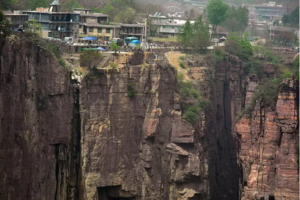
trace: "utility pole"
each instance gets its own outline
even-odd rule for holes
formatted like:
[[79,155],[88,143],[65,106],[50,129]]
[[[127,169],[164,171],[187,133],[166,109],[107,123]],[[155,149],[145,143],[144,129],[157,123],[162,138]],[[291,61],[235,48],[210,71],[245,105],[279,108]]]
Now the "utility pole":
[[271,42],[271,33],[272,35],[271,24],[270,26],[269,30],[270,29],[269,39]]
[[147,44],[147,25],[148,19],[148,15],[147,15],[145,23],[145,41]]

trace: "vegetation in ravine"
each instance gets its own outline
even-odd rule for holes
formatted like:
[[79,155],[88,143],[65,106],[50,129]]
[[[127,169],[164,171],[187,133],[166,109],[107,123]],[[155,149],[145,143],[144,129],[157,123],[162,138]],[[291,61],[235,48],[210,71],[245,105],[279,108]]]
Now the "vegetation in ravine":
[[[299,54],[294,61],[288,64],[284,64],[283,61],[278,58],[271,50],[261,46],[254,46],[253,50],[256,55],[261,54],[261,58],[253,58],[245,60],[243,64],[244,70],[247,74],[255,74],[258,79],[260,83],[257,89],[254,93],[253,97],[250,104],[244,108],[242,110],[239,114],[238,118],[240,118],[245,114],[251,114],[254,108],[257,103],[266,107],[275,108],[278,96],[279,90],[279,85],[285,78],[289,78],[293,77],[294,79],[299,80]],[[273,69],[271,74],[265,68],[269,64]]]
[[184,81],[184,74],[180,73],[178,73],[178,79],[179,91],[181,102],[181,106],[183,114],[183,119],[192,124],[193,123],[200,119],[199,118],[200,111],[205,111],[203,110],[207,109],[210,104],[209,100],[201,96],[198,90],[196,89],[194,84],[190,81]]
[[133,99],[136,95],[137,93],[134,87],[133,83],[129,82],[127,85],[127,97],[131,99]]

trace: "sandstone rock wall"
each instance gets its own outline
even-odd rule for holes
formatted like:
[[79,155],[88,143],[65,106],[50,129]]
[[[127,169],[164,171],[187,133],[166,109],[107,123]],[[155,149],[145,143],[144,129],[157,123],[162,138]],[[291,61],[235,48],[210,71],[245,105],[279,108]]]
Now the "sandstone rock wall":
[[1,39],[0,52],[0,199],[6,200],[45,199],[67,199],[75,199],[77,179],[77,154],[74,152],[76,144],[70,139],[76,138],[75,133],[79,132],[73,129],[74,111],[73,93],[74,89],[70,84],[70,75],[68,71],[59,65],[51,54],[23,37],[19,38],[17,37],[5,40]]
[[[129,66],[116,70],[103,71],[87,76],[82,82],[80,106],[81,110],[82,132],[81,146],[82,150],[82,185],[84,189],[81,199],[103,199],[124,198],[138,200],[177,199],[208,199],[207,162],[205,158],[201,157],[201,144],[192,127],[181,119],[179,101],[177,91],[177,84],[176,73],[171,66],[164,64],[158,64],[145,67],[137,66]],[[128,96],[133,93],[132,98]]]
[[[92,70],[82,81],[80,87],[71,80],[68,70],[60,66],[53,55],[20,35],[13,39],[0,40],[0,200],[99,200],[119,199],[138,200],[220,200],[248,200],[259,199],[294,200],[299,198],[298,183],[299,172],[298,109],[299,95],[297,82],[289,78],[281,84],[277,103],[274,109],[257,102],[252,112],[238,119],[241,108],[249,105],[259,83],[257,77],[243,74],[242,63],[235,57],[229,56],[210,70],[206,77],[203,70],[193,69],[189,75],[196,83],[197,88],[210,97],[212,104],[207,113],[201,112],[200,120],[192,126],[181,119],[180,100],[177,89],[177,78],[175,70],[166,63],[155,63],[151,60],[141,64],[141,59],[119,69],[104,69]],[[203,84],[197,77],[206,78],[207,82]],[[267,65],[266,70],[271,73],[272,65]]]
[[205,139],[206,139],[209,158],[209,174],[211,199],[235,200],[239,199],[240,183],[241,171],[238,156],[238,144],[235,132],[235,117],[240,110],[244,92],[243,89],[244,84],[243,80],[244,78],[241,61],[236,57],[232,56],[228,56],[226,61],[222,61],[217,63],[212,73],[211,81],[211,99],[212,103],[211,110],[206,113],[206,128]]
[[[299,134],[298,111],[299,95],[298,88],[299,82],[291,79],[286,79],[280,86],[280,90],[275,110],[258,102],[252,112],[243,116],[236,124],[237,132],[240,138],[240,157],[243,168],[243,189],[242,200],[263,199],[270,200],[275,199],[294,200],[299,199],[299,151]],[[250,78],[248,81],[246,101],[246,106],[250,104],[250,100],[258,84],[256,78]]]
[[[241,63],[238,58],[231,56],[227,56],[226,61],[219,62],[216,66],[213,73],[214,81],[212,89],[212,95],[213,107],[211,112],[207,112],[206,139],[209,145],[209,176],[212,199],[272,200],[275,199],[286,199],[290,200],[299,199],[299,151],[299,132],[298,114],[299,110],[298,106],[299,100],[299,82],[291,79],[286,79],[280,86],[280,90],[275,108],[260,102],[256,102],[254,109],[249,113],[244,114],[242,118],[239,119],[242,110],[251,104],[254,93],[258,88],[261,83],[257,76],[244,74]],[[274,65],[269,64],[264,66],[263,70],[271,76],[274,72]]]

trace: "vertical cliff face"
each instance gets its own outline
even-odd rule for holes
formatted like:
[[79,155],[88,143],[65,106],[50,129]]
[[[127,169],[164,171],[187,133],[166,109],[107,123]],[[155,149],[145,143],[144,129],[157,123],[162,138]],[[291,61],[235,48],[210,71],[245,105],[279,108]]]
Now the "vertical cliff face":
[[217,62],[213,72],[213,83],[211,89],[211,96],[212,106],[211,110],[207,112],[206,116],[207,122],[206,135],[206,139],[208,143],[209,168],[211,191],[212,199],[239,199],[241,172],[238,156],[238,144],[235,132],[235,118],[241,107],[243,96],[243,88],[244,84],[243,77],[242,62],[236,57],[232,56],[228,56],[226,61]]
[[82,185],[84,189],[82,199],[117,199],[124,198],[137,200],[142,199],[148,200],[161,199],[208,199],[207,168],[206,160],[200,156],[201,146],[192,127],[181,119],[179,101],[176,86],[177,82],[175,70],[167,64],[158,64],[145,67],[137,66],[127,66],[117,70],[99,70],[96,75],[87,76],[83,81],[81,90],[82,152]]
[[[241,62],[236,57],[228,56],[225,61],[220,62],[216,65],[214,73],[214,82],[212,90],[213,109],[207,113],[207,141],[210,145],[209,152],[210,157],[209,168],[210,180],[212,199],[241,199],[245,200],[262,199],[299,199],[299,163],[298,159],[299,137],[298,109],[299,95],[299,82],[292,79],[286,79],[280,85],[276,106],[272,106],[263,101],[256,101],[253,110],[247,111],[240,119],[240,116],[244,108],[253,107],[253,102],[254,92],[258,90],[258,85],[262,84],[261,80],[255,75],[248,75],[244,74]],[[274,66],[266,64],[262,70],[271,76],[275,73]]]
[[[210,96],[211,106],[206,113],[201,112],[200,120],[192,126],[183,120],[177,83],[177,72],[167,63],[154,63],[151,56],[145,59],[144,55],[129,59],[121,56],[122,67],[118,68],[94,69],[83,79],[80,86],[70,79],[70,74],[66,68],[61,67],[51,53],[36,45],[20,35],[13,39],[0,40],[0,199],[9,200],[51,200],[118,200],[122,199],[135,200],[175,200],[218,199],[227,200],[278,199],[293,200],[299,198],[298,185],[299,164],[298,157],[298,121],[299,101],[298,82],[288,78],[281,84],[278,98],[275,108],[257,101],[251,111],[239,118],[242,109],[253,103],[251,100],[261,81],[255,76],[245,76],[243,66],[237,57],[228,56],[211,70],[206,71],[212,75],[206,77],[203,68],[194,68],[188,74],[199,90],[204,90]],[[206,83],[199,81],[206,78],[210,80]],[[271,66],[265,67],[272,74]]]
[[65,199],[75,195],[74,187],[76,186],[77,172],[74,173],[76,161],[71,157],[74,145],[71,139],[75,136],[72,132],[73,110],[73,89],[70,84],[69,72],[57,63],[51,53],[46,51],[24,38],[16,38],[13,39],[1,40],[0,51],[0,119],[0,199]]
[[[298,180],[299,170],[299,163],[298,159],[299,155],[298,148],[299,148],[298,113],[299,94],[298,89],[299,82],[291,79],[286,79],[280,86],[279,94],[276,107],[272,109],[268,106],[261,103],[257,102],[253,111],[243,117],[236,123],[237,133],[240,137],[240,148],[241,146],[240,157],[243,168],[243,180],[244,184],[242,199],[286,199],[295,200],[299,198],[299,184]],[[246,102],[246,106],[250,104],[250,100],[257,87],[257,80],[253,77],[248,80]]]

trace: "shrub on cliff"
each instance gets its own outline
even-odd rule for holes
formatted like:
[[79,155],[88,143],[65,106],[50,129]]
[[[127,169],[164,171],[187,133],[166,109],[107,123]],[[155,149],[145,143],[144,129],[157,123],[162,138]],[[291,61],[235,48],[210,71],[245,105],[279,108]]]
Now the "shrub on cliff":
[[215,48],[214,46],[214,50],[213,54],[214,52],[213,57],[218,61],[223,60],[225,56],[225,52],[223,47],[216,46]]
[[229,53],[235,55],[239,57],[243,60],[248,60],[253,54],[253,50],[251,45],[249,41],[244,40],[244,39],[239,37],[235,35],[231,35],[233,36],[229,36],[225,43],[225,51]]
[[42,35],[42,28],[40,23],[34,19],[30,19],[30,20],[26,22],[25,31],[28,33],[32,33],[39,36],[40,38]]
[[256,54],[256,57],[260,57],[266,61],[273,62],[271,63],[276,63],[280,62],[279,57],[275,55],[273,51],[272,50],[262,46],[258,45],[254,46],[253,47],[253,52],[255,56]]
[[182,75],[183,74],[178,74],[179,92],[181,101],[181,105],[183,113],[183,119],[190,123],[193,123],[199,120],[199,113],[204,110],[210,105],[210,101],[207,99],[201,96],[199,92],[190,81],[184,81]]
[[110,47],[114,52],[115,50],[115,55],[119,49],[119,47],[116,43],[112,42],[111,41]]
[[92,67],[96,67],[99,64],[103,57],[102,58],[102,54],[95,51],[87,50],[89,51],[82,51],[80,54],[80,66],[83,67],[88,67],[90,70]]
[[136,93],[134,86],[132,83],[128,83],[127,88],[127,97],[130,97],[128,98],[133,99],[135,97]]
[[53,43],[49,42],[47,42],[43,47],[47,50],[52,52],[55,57],[59,59],[61,57],[61,53],[57,45]]
[[295,58],[294,62],[291,63],[287,65],[285,69],[283,69],[283,78],[290,78],[293,73],[293,77],[297,80],[299,80],[299,55]]

